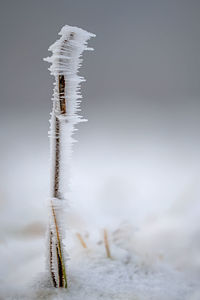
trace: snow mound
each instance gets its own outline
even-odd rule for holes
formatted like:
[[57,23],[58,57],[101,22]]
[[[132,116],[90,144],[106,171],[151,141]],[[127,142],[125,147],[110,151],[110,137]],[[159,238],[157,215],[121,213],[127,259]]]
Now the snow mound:
[[97,242],[87,240],[82,234],[83,239],[85,239],[86,247],[83,246],[74,234],[75,241],[70,251],[71,260],[67,264],[68,283],[69,289],[57,289],[52,287],[50,279],[47,273],[41,273],[34,282],[32,281],[31,285],[22,291],[12,291],[8,289],[1,291],[2,299],[23,299],[38,300],[47,299],[62,300],[66,299],[71,300],[78,300],[82,299],[89,300],[112,300],[110,299],[120,300],[197,300],[199,295],[198,290],[198,282],[189,280],[184,273],[176,270],[171,266],[160,259],[154,260],[140,255],[130,248],[131,237],[129,241],[122,235],[122,231],[115,232],[109,235],[109,244],[111,252],[111,258],[107,257],[105,245],[102,241]]

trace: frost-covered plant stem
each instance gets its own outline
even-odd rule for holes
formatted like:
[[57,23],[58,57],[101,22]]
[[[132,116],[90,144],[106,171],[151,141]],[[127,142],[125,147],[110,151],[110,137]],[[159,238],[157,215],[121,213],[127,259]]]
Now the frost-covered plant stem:
[[[51,131],[55,133],[51,137],[51,150],[52,176],[52,193],[51,198],[56,199],[62,200],[60,189],[60,178],[61,174],[60,170],[61,158],[61,121],[59,118],[60,115],[66,114],[65,84],[65,79],[64,75],[58,75],[58,103],[53,104],[59,104],[57,111],[56,110],[56,105],[53,106],[51,127]],[[50,247],[50,269],[52,280],[54,287],[63,287],[67,288],[67,278],[65,266],[65,262],[62,250],[63,246],[61,242],[60,231],[58,224],[56,212],[55,205],[51,199],[51,205],[50,203],[53,219],[55,229],[53,232],[52,228],[52,224],[50,224],[50,241],[49,239]],[[55,247],[56,253],[56,258],[53,259],[53,247]],[[55,263],[54,259],[56,259],[56,264],[58,269],[57,272],[54,271]],[[57,242],[54,244],[55,237]],[[55,231],[56,237],[54,236],[54,232]],[[57,274],[57,281],[56,278],[56,272]]]
[[65,171],[68,171],[73,139],[72,138],[74,127],[78,122],[85,121],[77,113],[79,109],[81,95],[79,94],[80,84],[83,79],[76,74],[81,63],[80,56],[84,50],[92,50],[87,47],[87,40],[94,35],[79,28],[65,25],[60,32],[61,38],[54,43],[49,49],[53,53],[51,57],[44,59],[51,63],[50,71],[55,78],[55,84],[53,98],[53,106],[50,123],[50,152],[51,172],[50,195],[50,210],[48,254],[48,266],[52,283],[54,287],[63,287],[67,288],[67,277],[65,263],[65,257],[63,241],[64,237],[64,223],[62,216],[64,208],[64,204],[67,200],[65,195],[68,190],[69,176],[65,177]]

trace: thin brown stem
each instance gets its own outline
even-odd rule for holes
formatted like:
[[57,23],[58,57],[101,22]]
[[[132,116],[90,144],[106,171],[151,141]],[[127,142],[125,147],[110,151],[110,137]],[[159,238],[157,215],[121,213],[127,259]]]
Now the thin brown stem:
[[57,245],[56,247],[57,260],[58,264],[58,273],[59,287],[63,287],[64,285],[64,280],[62,267],[62,263],[61,258],[59,253],[59,249]]
[[[55,210],[53,204],[51,204],[55,227],[56,231],[57,241],[56,251],[58,248],[57,261],[58,265],[59,287],[67,287],[67,280],[66,273],[62,251],[60,238],[58,224],[57,222]],[[59,275],[62,274],[62,276]],[[62,284],[59,283],[62,282]]]
[[110,247],[109,248],[108,236],[107,231],[108,230],[104,229],[104,241],[106,252],[108,258],[111,258]]
[[55,134],[56,138],[55,143],[55,160],[54,177],[54,182],[53,197],[55,198],[59,198],[59,184],[60,166],[60,122],[57,116],[55,118]]
[[[59,200],[60,196],[59,186],[60,184],[60,132],[60,121],[57,115],[55,117],[55,138],[56,136],[55,145],[55,161],[54,180],[54,186],[53,197],[58,198]],[[65,76],[63,75],[59,75],[58,78],[59,99],[59,114],[61,114],[61,115],[66,113],[66,109],[65,90]]]
[[55,278],[55,274],[53,268],[53,254],[52,250],[53,252],[52,247],[53,243],[52,242],[53,233],[51,229],[50,232],[50,269],[53,285],[55,287],[57,287],[56,279]]
[[60,108],[60,112],[61,114],[65,114],[66,112],[66,107],[65,92],[65,79],[64,75],[59,75],[59,94]]
[[86,249],[87,247],[87,246],[83,238],[80,233],[76,233],[76,235],[80,242],[82,246],[82,247]]

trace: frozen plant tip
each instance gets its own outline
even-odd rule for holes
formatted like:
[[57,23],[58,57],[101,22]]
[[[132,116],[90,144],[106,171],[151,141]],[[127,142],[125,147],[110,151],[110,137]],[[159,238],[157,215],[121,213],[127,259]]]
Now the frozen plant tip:
[[80,83],[85,79],[76,75],[82,61],[81,56],[84,50],[94,50],[87,47],[87,41],[95,35],[79,28],[65,25],[58,34],[62,36],[48,50],[52,52],[52,56],[43,59],[51,64],[49,71],[55,78],[53,97],[53,108],[51,113],[50,126],[50,159],[51,167],[50,172],[51,176],[50,185],[50,212],[48,236],[48,268],[52,282],[54,287],[63,287],[67,288],[67,283],[66,262],[63,243],[64,235],[64,222],[62,217],[66,201],[66,196],[69,186],[69,169],[73,140],[72,135],[75,129],[75,125],[81,121],[85,121],[78,113],[81,100],[80,89]]

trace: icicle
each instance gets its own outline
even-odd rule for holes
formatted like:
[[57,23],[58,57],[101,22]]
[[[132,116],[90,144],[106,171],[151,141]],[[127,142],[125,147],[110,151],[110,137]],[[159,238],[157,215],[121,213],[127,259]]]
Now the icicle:
[[50,221],[48,246],[49,250],[48,265],[52,282],[54,287],[67,287],[67,278],[65,266],[65,261],[63,247],[63,242],[64,234],[62,216],[65,204],[65,195],[68,191],[69,183],[69,174],[66,179],[64,175],[69,168],[69,163],[71,155],[73,140],[72,135],[75,129],[74,127],[78,122],[86,121],[77,113],[80,109],[81,96],[80,93],[80,83],[85,79],[77,75],[78,70],[82,62],[81,56],[84,50],[94,50],[87,47],[87,42],[91,37],[95,37],[95,35],[79,28],[66,25],[60,31],[61,38],[48,48],[52,52],[52,56],[43,59],[51,64],[49,71],[55,78],[53,98],[53,107],[50,122],[50,151],[51,171],[50,194]]

